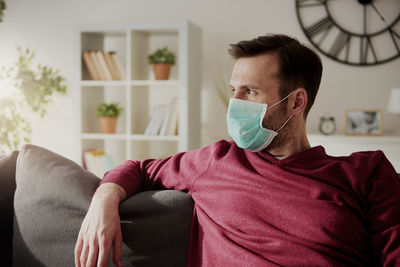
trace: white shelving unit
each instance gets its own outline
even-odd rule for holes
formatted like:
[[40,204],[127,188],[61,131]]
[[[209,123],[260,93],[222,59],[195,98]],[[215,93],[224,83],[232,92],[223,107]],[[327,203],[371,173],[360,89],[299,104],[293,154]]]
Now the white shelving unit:
[[[188,21],[157,21],[155,22],[135,22],[123,24],[85,25],[77,25],[75,29],[76,69],[76,91],[78,107],[77,114],[77,134],[78,144],[75,161],[82,164],[82,150],[100,147],[112,156],[117,165],[128,159],[141,160],[147,158],[160,158],[183,151],[199,148],[200,144],[200,101],[201,79],[201,29]],[[117,56],[123,64],[125,80],[102,81],[90,80],[86,67],[82,59],[82,53],[86,50],[94,50],[115,51]],[[145,129],[155,106],[168,103],[173,98],[178,99],[179,110],[178,129],[178,135],[168,136],[154,136],[144,135]],[[170,79],[165,81],[155,81],[151,67],[147,62],[147,56],[155,50],[165,46],[176,54],[176,64],[172,67]],[[122,114],[118,119],[116,134],[101,134],[96,114],[96,106],[102,102],[118,102],[123,108]]]
[[315,134],[313,135],[308,135],[311,146],[321,145],[325,147],[327,154],[334,156],[346,156],[358,151],[379,150],[383,151],[398,173],[400,173],[400,136],[355,136],[335,135],[327,136]]

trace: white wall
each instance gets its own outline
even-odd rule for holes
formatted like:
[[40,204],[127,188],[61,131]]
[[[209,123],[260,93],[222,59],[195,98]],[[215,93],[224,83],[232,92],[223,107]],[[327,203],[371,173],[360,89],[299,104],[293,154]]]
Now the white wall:
[[[13,64],[17,56],[16,49],[17,45],[35,50],[37,62],[58,68],[66,78],[69,92],[67,96],[57,96],[49,109],[48,115],[42,120],[32,115],[33,129],[33,143],[49,148],[68,157],[73,157],[75,140],[74,95],[73,79],[74,75],[74,51],[73,24],[120,22],[139,20],[188,19],[202,27],[204,55],[203,64],[203,93],[202,103],[203,145],[208,144],[220,138],[228,138],[225,127],[225,107],[218,98],[215,87],[216,74],[221,67],[229,72],[230,59],[227,53],[228,45],[244,39],[249,39],[269,32],[290,34],[303,42],[307,41],[297,21],[294,0],[201,0],[68,0],[6,0],[8,7],[5,13],[4,20],[0,25],[0,66]],[[345,108],[359,108],[386,109],[390,88],[400,86],[400,59],[374,67],[352,67],[337,63],[321,55],[324,66],[324,73],[320,91],[315,105],[308,118],[308,128],[311,133],[317,133],[319,117],[324,114],[333,115],[336,119],[339,133],[343,133]],[[391,134],[399,122],[399,117],[384,112],[384,134]]]

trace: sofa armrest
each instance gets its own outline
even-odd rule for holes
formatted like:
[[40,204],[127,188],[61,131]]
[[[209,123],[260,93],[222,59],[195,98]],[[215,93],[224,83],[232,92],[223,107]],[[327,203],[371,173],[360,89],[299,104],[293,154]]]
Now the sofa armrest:
[[120,208],[121,225],[123,238],[123,252],[124,262],[128,262],[128,266],[134,263],[138,266],[186,266],[191,225],[193,213],[193,201],[190,195],[183,192],[172,190],[163,190],[161,191],[150,191],[142,192],[131,197],[121,203]]

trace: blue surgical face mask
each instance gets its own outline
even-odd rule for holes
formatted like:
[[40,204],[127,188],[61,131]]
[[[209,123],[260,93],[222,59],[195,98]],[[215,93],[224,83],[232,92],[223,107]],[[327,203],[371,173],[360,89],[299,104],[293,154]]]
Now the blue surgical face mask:
[[[278,133],[287,123],[292,118],[293,114],[284,122],[280,128],[275,131],[270,129],[264,128],[262,125],[263,120],[268,108],[267,104],[258,103],[254,102],[231,98],[229,104],[227,116],[227,120],[228,132],[237,145],[242,148],[253,152],[257,152],[262,150],[270,144]],[[294,91],[287,96],[271,106],[270,108],[280,103],[290,96]]]

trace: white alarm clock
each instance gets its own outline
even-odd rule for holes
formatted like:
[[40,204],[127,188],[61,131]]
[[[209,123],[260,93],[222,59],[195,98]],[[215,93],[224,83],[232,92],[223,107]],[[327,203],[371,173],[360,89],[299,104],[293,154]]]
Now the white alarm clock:
[[319,129],[322,134],[327,135],[332,135],[336,130],[336,126],[334,117],[321,117],[320,120]]

